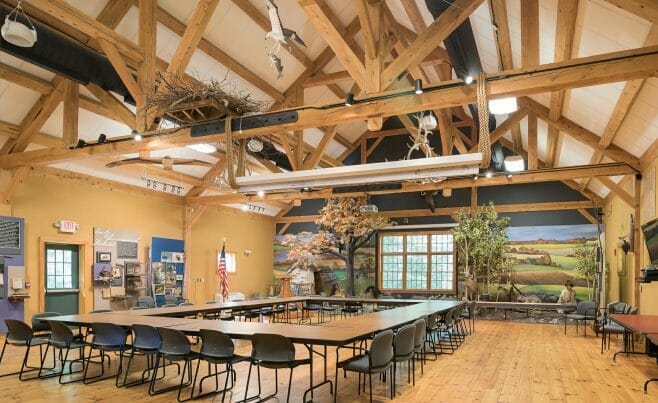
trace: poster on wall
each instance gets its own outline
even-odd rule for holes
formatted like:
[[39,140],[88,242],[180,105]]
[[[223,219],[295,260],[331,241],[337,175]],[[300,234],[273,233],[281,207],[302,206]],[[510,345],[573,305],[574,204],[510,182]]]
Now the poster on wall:
[[577,300],[585,300],[589,299],[588,281],[578,275],[577,266],[576,249],[581,246],[596,247],[598,236],[597,225],[591,224],[584,225],[566,225],[511,227],[508,230],[509,243],[507,256],[513,260],[512,274],[510,279],[514,286],[522,292],[536,295],[543,302],[556,302],[566,280],[574,282]]
[[21,254],[21,242],[22,220],[17,218],[7,217],[0,217],[0,254],[12,255]]

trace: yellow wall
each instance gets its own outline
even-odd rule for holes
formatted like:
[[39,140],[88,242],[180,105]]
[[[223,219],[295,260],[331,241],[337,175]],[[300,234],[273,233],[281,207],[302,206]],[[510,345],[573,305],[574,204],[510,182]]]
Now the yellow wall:
[[[80,287],[82,293],[81,312],[93,309],[93,291],[91,277],[91,265],[93,261],[93,227],[102,227],[134,231],[139,234],[139,260],[144,263],[147,249],[153,236],[167,238],[184,239],[184,206],[164,202],[156,198],[124,192],[93,188],[85,183],[72,180],[30,175],[20,187],[12,202],[10,215],[25,218],[25,255],[26,279],[32,283],[31,296],[25,303],[25,319],[29,318],[43,307],[43,296],[38,287],[39,279],[43,277],[43,269],[39,261],[40,240],[83,244],[84,264]],[[203,277],[204,273],[214,273],[218,238],[227,237],[230,246],[240,251],[238,264],[245,274],[235,281],[235,289],[247,291],[265,289],[271,281],[274,225],[271,217],[255,217],[234,209],[224,209],[220,215],[215,209],[209,209],[197,222],[192,231],[194,267],[185,273],[191,277]],[[80,224],[77,234],[59,234],[53,223],[59,220],[73,220]],[[245,261],[242,249],[252,249],[252,255]],[[210,281],[198,286],[217,286],[212,275]],[[249,271],[262,273],[249,276]]]
[[[217,261],[217,255],[221,249],[222,239],[226,237],[226,251],[236,253],[237,261],[237,273],[229,275],[229,287],[230,291],[242,292],[247,298],[253,294],[268,295],[270,285],[273,278],[273,239],[275,228],[273,218],[252,213],[244,213],[235,209],[219,207],[209,207],[194,225],[192,235],[192,257],[193,265],[192,278],[203,278],[205,282],[196,284],[196,301],[201,302],[214,299],[214,295],[218,288],[216,271]],[[249,255],[244,254],[245,250],[252,251]],[[191,284],[193,295],[195,285]]]
[[[634,271],[634,253],[641,253],[640,268],[649,263],[648,253],[643,236],[640,233],[639,246],[639,251],[624,256],[619,247],[619,238],[629,236],[630,215],[635,213],[633,208],[618,197],[612,197],[604,208],[604,221],[606,232],[606,252],[609,265],[608,297],[607,301],[621,300],[635,306],[636,275]],[[640,284],[639,306],[642,314],[658,314],[658,287],[651,284]],[[642,173],[645,179],[649,170],[658,170],[658,158],[644,169]],[[627,181],[624,188],[631,196],[634,194],[632,181]],[[655,218],[655,214],[653,217],[640,217],[640,223],[644,223]],[[658,171],[654,188],[658,190]],[[625,262],[625,272],[621,265]],[[654,201],[658,200],[658,195]]]

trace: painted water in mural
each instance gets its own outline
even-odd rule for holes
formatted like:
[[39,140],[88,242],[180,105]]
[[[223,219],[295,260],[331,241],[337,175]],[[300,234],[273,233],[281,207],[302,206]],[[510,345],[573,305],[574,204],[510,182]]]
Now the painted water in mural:
[[[343,291],[346,272],[344,261],[328,253],[317,255],[311,270],[317,274],[314,276],[310,273],[291,268],[295,262],[291,261],[288,257],[289,248],[281,244],[285,236],[276,236],[274,243],[274,266],[273,270],[275,278],[287,274],[296,276],[292,279],[293,285],[310,281],[315,276],[315,282],[319,282],[318,291],[330,296],[336,283]],[[357,296],[363,294],[367,288],[375,285],[375,268],[376,264],[375,243],[375,236],[366,245],[356,251],[354,268],[355,282],[355,292]]]
[[555,302],[567,279],[574,282],[577,300],[585,300],[589,297],[586,280],[578,277],[575,270],[577,263],[575,252],[576,246],[584,244],[596,244],[598,233],[596,225],[569,225],[514,227],[508,229],[509,244],[508,249],[508,254],[514,261],[513,268],[512,281],[517,288],[524,293],[530,293],[545,296],[544,300]]

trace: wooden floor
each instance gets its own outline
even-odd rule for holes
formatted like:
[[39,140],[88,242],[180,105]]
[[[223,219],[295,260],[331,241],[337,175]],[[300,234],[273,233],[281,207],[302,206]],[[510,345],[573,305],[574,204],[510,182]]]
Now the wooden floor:
[[[658,366],[655,360],[643,355],[631,356],[618,356],[616,364],[612,360],[612,353],[620,347],[621,340],[608,351],[600,355],[600,339],[590,336],[576,335],[572,326],[565,337],[562,324],[534,324],[494,321],[477,321],[475,334],[471,335],[455,354],[440,356],[438,360],[427,365],[422,376],[418,368],[416,387],[412,388],[399,379],[397,402],[529,402],[557,401],[580,402],[627,402],[658,401],[658,383],[650,383],[648,396],[643,394],[642,386],[647,377],[658,377]],[[149,398],[145,387],[116,388],[111,380],[90,385],[75,384],[59,385],[56,380],[34,380],[22,382],[13,376],[0,378],[1,401],[32,401],[51,400],[83,402],[100,401],[143,401],[166,402],[175,401],[175,394],[171,393]],[[367,394],[357,395],[356,374],[349,373],[347,379],[339,377],[339,402],[354,402],[367,401]],[[308,386],[308,369],[303,367],[295,372],[291,402],[300,402],[302,391]],[[9,346],[0,369],[3,374],[15,368],[23,351]],[[236,391],[242,391],[246,380],[248,364],[239,364]],[[388,392],[383,383],[373,379],[376,401],[385,401]],[[321,402],[333,401],[325,385],[316,392],[314,401]],[[265,393],[272,391],[273,373],[263,369]],[[279,399],[284,402],[287,372],[279,375]],[[239,353],[248,354],[250,348],[248,343],[242,343]],[[330,363],[329,374],[333,374],[334,352],[330,351]],[[322,376],[321,368],[315,368],[316,380]],[[298,354],[305,354],[306,349],[299,345]],[[234,402],[243,396],[229,395]],[[406,381],[406,369],[400,377]],[[221,400],[221,394],[213,400]]]

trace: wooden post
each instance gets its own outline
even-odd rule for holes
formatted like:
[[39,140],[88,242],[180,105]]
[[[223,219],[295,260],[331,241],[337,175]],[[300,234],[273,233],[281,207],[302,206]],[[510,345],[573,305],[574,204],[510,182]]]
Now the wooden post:
[[634,244],[633,246],[634,250],[633,257],[633,275],[632,280],[634,284],[633,291],[633,306],[640,307],[640,283],[637,281],[640,276],[641,261],[642,255],[642,248],[640,240],[641,232],[640,234],[641,212],[640,206],[642,178],[640,174],[636,174],[633,181],[634,191],[634,228],[630,229],[634,232]]

